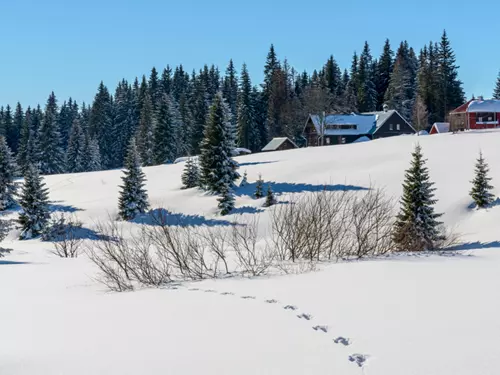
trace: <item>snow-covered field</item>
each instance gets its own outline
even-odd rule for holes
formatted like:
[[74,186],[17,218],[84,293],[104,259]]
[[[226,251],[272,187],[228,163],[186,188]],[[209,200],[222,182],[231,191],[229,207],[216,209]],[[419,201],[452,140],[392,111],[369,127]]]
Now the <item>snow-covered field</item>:
[[[50,244],[33,241],[18,242],[13,232],[3,245],[15,250],[0,261],[0,374],[206,374],[281,374],[460,375],[500,373],[500,298],[500,205],[481,212],[471,209],[468,194],[474,163],[480,149],[490,164],[493,183],[500,185],[500,131],[415,137],[407,136],[349,145],[287,151],[237,157],[242,171],[247,170],[250,186],[238,191],[236,214],[259,215],[265,224],[267,211],[255,210],[263,203],[248,197],[260,172],[265,181],[273,181],[273,190],[281,194],[310,191],[325,183],[361,187],[380,186],[397,199],[414,144],[420,142],[437,189],[437,210],[443,212],[445,223],[456,228],[464,237],[463,251],[454,256],[405,256],[328,265],[316,272],[287,276],[203,281],[166,289],[149,289],[124,293],[110,293],[94,280],[95,269],[85,256],[74,259],[60,259],[50,253]],[[45,179],[56,210],[75,213],[91,231],[94,222],[115,214],[121,171],[107,171],[83,174],[52,176]],[[184,215],[179,219],[190,225],[224,225],[225,218],[216,216],[216,197],[207,196],[195,190],[180,191],[181,164],[146,168],[151,203]],[[349,359],[356,353],[367,359],[362,368]]]

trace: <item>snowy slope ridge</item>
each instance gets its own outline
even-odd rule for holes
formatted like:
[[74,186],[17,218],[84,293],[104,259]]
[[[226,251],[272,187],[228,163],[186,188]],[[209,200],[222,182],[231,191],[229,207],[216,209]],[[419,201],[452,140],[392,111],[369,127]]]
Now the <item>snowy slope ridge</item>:
[[[211,280],[127,293],[110,293],[94,280],[96,270],[86,257],[60,259],[50,253],[50,245],[36,240],[21,242],[14,240],[15,232],[2,245],[15,251],[0,259],[0,374],[245,374],[280,374],[459,375],[499,373],[500,302],[496,296],[500,287],[500,205],[481,211],[471,209],[468,195],[475,161],[480,149],[490,165],[494,184],[500,185],[500,132],[491,131],[427,137],[399,137],[355,144],[250,155],[238,157],[242,172],[247,170],[249,186],[236,194],[236,214],[260,215],[264,223],[268,218],[262,204],[249,196],[260,172],[278,194],[308,192],[325,183],[363,188],[373,185],[384,188],[396,200],[401,192],[401,183],[416,141],[420,142],[436,187],[437,210],[445,213],[443,220],[464,235],[463,251],[453,256],[404,256],[326,265],[319,271],[298,275],[244,279]],[[55,211],[74,212],[91,233],[94,222],[116,214],[121,171],[51,176],[45,178]],[[180,176],[184,163],[144,168],[151,205],[167,208],[189,225],[214,225],[233,218],[216,216],[216,198],[194,190],[180,190]]]

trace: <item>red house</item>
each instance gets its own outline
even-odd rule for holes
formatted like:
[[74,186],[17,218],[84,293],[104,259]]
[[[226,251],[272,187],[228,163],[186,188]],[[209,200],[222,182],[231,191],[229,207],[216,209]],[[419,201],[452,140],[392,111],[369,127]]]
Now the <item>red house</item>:
[[490,99],[492,100],[472,100],[459,107],[450,113],[450,131],[456,131],[470,129],[481,129],[496,128],[500,127],[500,100]]

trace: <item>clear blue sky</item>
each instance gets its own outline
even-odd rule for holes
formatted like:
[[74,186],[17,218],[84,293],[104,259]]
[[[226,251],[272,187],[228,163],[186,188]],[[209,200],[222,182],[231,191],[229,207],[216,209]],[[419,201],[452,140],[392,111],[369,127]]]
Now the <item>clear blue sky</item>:
[[378,56],[385,38],[390,38],[394,48],[405,38],[417,51],[430,40],[438,40],[446,27],[455,51],[466,93],[490,97],[500,66],[497,17],[500,12],[500,0],[481,0],[481,11],[473,2],[442,0],[403,1],[399,0],[313,0],[305,1],[283,0],[254,0],[250,1],[220,0],[94,0],[78,1],[56,0],[5,0],[0,3],[0,33],[1,37],[0,68],[0,105],[20,101],[25,105],[44,103],[50,91],[54,90],[60,102],[70,96],[79,101],[91,101],[101,80],[113,91],[121,77],[129,80],[148,72],[154,64],[160,71],[167,63],[172,66],[182,63],[188,71],[199,68],[205,63],[218,65],[223,70],[231,57],[239,69],[243,61],[247,63],[254,83],[261,82],[263,65],[269,46],[273,42],[280,58],[286,57],[298,71],[320,68],[331,53],[343,68],[349,67],[353,51],[361,49],[365,40],[369,42],[374,55]]

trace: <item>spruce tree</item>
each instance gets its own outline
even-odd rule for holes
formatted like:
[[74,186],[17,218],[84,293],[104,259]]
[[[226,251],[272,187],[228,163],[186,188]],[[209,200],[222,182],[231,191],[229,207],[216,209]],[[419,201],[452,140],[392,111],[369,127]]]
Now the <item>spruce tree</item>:
[[21,193],[19,203],[21,207],[21,211],[19,215],[18,222],[21,226],[21,230],[20,239],[30,239],[39,235],[44,231],[50,218],[50,214],[48,204],[48,191],[42,178],[39,174],[36,168],[30,165],[24,177],[24,182]]
[[239,176],[236,170],[238,165],[231,157],[231,146],[230,125],[227,120],[224,106],[224,102],[221,94],[217,94],[211,107],[204,133],[204,138],[201,144],[200,167],[200,181],[203,188],[209,191],[217,194],[221,194],[225,186],[232,187],[235,181]]
[[66,168],[67,172],[71,173],[75,173],[84,172],[86,169],[85,165],[86,161],[85,149],[86,145],[85,135],[81,127],[78,119],[75,119],[72,126],[66,156]]
[[123,185],[120,186],[121,190],[119,200],[119,217],[123,220],[131,220],[138,214],[146,212],[149,206],[147,192],[145,188],[145,175],[142,170],[141,165],[141,160],[133,137],[130,142],[126,158],[124,164],[124,176],[122,177]]
[[170,163],[174,161],[177,154],[176,146],[177,138],[177,134],[175,126],[175,120],[179,121],[180,116],[177,109],[175,106],[173,97],[166,96],[165,94],[159,105],[159,109],[156,127],[154,133],[154,160],[155,164],[159,164]]
[[500,71],[499,73],[496,82],[495,88],[493,94],[493,99],[495,99],[500,100]]
[[85,171],[98,171],[102,170],[102,166],[100,150],[98,141],[92,138],[86,137],[85,150]]
[[377,109],[379,110],[383,109],[385,94],[389,85],[390,79],[393,69],[393,59],[394,53],[391,48],[390,41],[387,39],[384,45],[383,51],[378,61],[377,70],[375,81],[377,94]]
[[490,192],[494,187],[490,184],[491,178],[488,174],[489,172],[489,168],[483,156],[481,151],[477,160],[475,167],[475,176],[472,182],[472,188],[470,192],[470,195],[476,204],[477,208],[486,208],[492,203],[494,199],[494,195]]
[[238,88],[238,82],[236,70],[233,63],[232,59],[231,59],[226,70],[222,92],[225,99],[229,106],[232,116],[234,122],[236,122],[237,114],[237,108],[238,100],[237,102]]
[[256,190],[254,194],[255,198],[258,199],[262,198],[264,196],[263,187],[264,181],[263,183],[262,176],[259,174],[258,180],[256,182]]
[[218,203],[219,201],[218,207],[220,210],[220,214],[224,216],[225,215],[229,214],[234,208],[234,200],[235,202],[234,194],[231,188],[228,184],[224,184],[220,193],[220,198],[218,198]]
[[271,206],[276,204],[276,200],[271,187],[269,184],[268,187],[266,195],[266,199],[263,206],[266,207],[271,207]]
[[[19,168],[22,175],[24,175],[30,162],[29,158],[30,150],[29,152],[30,142],[30,137],[32,136],[31,125],[31,109],[28,107],[24,117],[23,122],[21,129],[19,147],[17,157],[17,164]],[[31,161],[32,163],[35,161]]]
[[247,175],[247,171],[245,171],[243,175],[242,180],[240,182],[239,187],[243,187],[247,185],[248,184]]
[[0,136],[5,136],[7,140],[8,143],[11,139],[13,124],[13,120],[12,111],[10,105],[7,105],[4,112],[3,112],[1,128],[0,129]]
[[188,158],[188,160],[186,161],[183,173],[181,177],[182,181],[182,188],[184,189],[193,188],[199,186],[199,169],[197,164],[193,158]]
[[61,139],[59,129],[56,97],[53,92],[52,92],[48,99],[38,138],[40,157],[40,172],[43,174],[55,174],[64,172],[64,155],[63,150],[61,147]]
[[5,137],[0,136],[0,211],[2,211],[12,207],[15,205],[15,197],[17,190],[17,183],[13,180],[17,174],[17,168],[10,149],[7,144]]
[[437,201],[434,197],[434,183],[430,181],[428,169],[425,165],[426,161],[423,157],[421,146],[417,145],[412,155],[411,167],[406,171],[400,211],[396,218],[394,229],[393,239],[399,251],[416,251],[431,250],[435,249],[436,243],[444,238],[438,227],[442,224],[437,220],[443,215],[434,212],[434,206]]
[[21,130],[23,126],[24,115],[21,104],[18,101],[15,111],[13,119],[12,128],[8,129],[7,138],[7,143],[14,154],[18,152],[19,143]]
[[144,166],[151,166],[154,162],[153,154],[154,140],[154,122],[153,107],[149,93],[146,91],[144,95],[140,116],[140,122],[137,137],[137,148]]
[[240,81],[240,89],[237,116],[238,140],[238,145],[251,150],[252,151],[259,151],[260,145],[257,132],[254,114],[254,109],[252,97],[252,87],[246,64],[243,64]]

